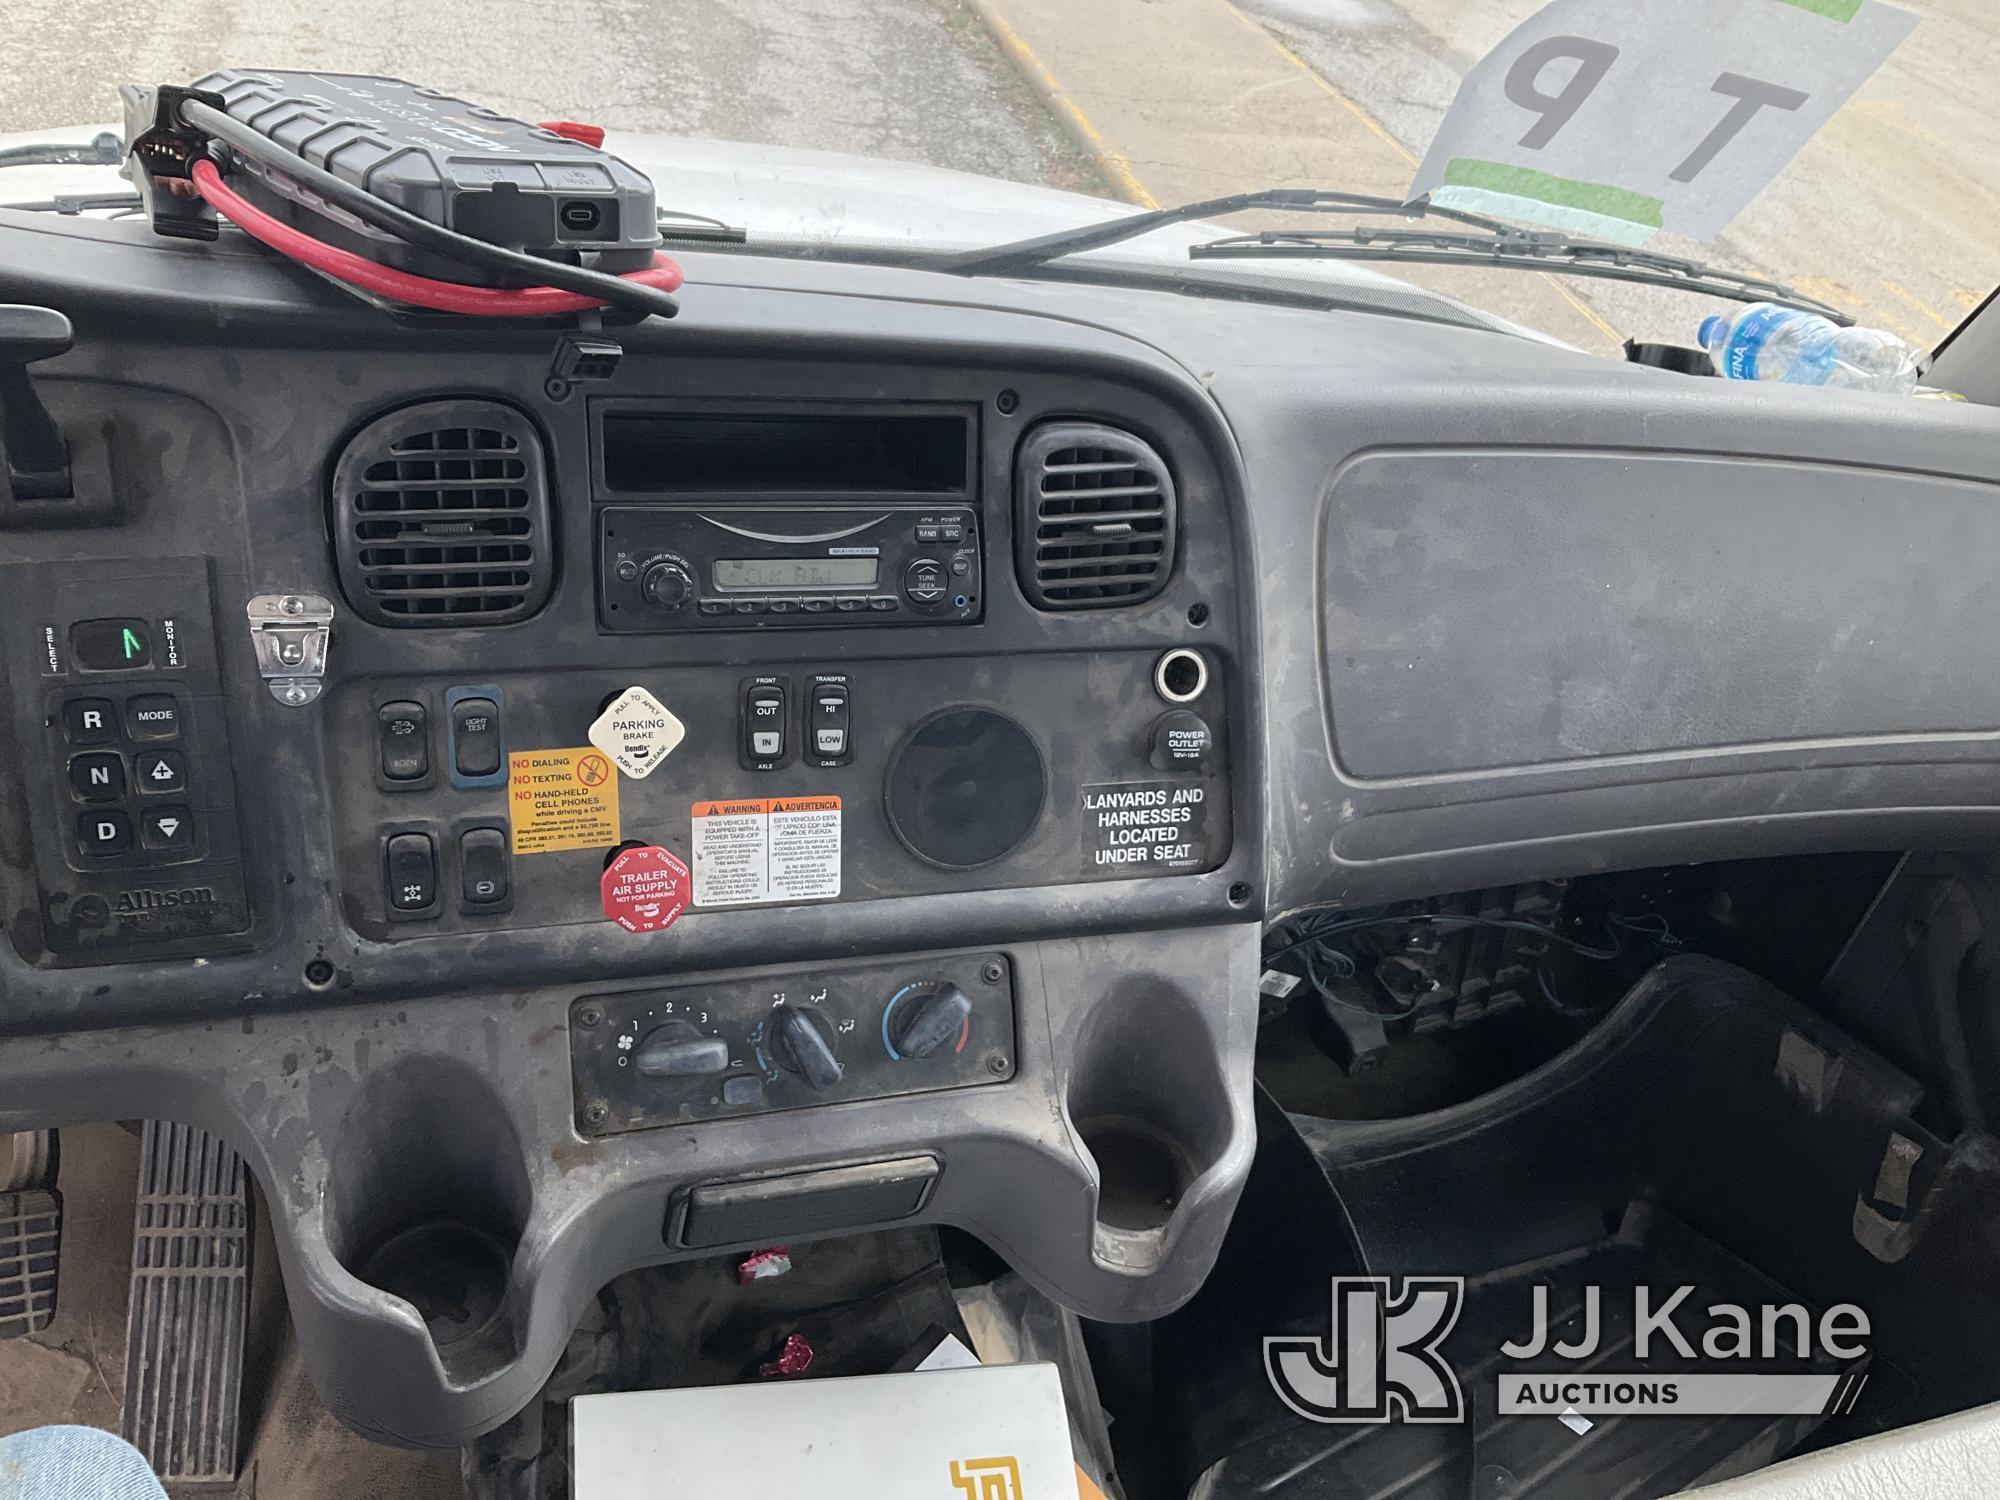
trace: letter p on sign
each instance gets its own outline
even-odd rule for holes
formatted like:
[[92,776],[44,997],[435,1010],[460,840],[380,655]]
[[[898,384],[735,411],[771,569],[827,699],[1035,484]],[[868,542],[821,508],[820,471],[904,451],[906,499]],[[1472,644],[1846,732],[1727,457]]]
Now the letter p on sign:
[[1916,26],[1917,16],[1878,0],[1678,0],[1640,5],[1626,0],[1553,0],[1470,70],[1409,189],[1412,199],[1550,224],[1576,234],[1637,245],[1662,229],[1703,241],[1715,237],[1766,186]]

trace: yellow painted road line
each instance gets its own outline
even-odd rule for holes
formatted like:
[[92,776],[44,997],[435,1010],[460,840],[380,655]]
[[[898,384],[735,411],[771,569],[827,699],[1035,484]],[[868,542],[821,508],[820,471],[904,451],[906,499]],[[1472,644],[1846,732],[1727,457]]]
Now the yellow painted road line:
[[[1414,171],[1420,159],[1406,147],[1371,113],[1336,87],[1295,51],[1253,17],[1246,14],[1231,0],[1218,0],[1238,21],[1260,35],[1288,62],[1355,117],[1371,133],[1380,139]],[[1551,278],[1550,284],[1577,313],[1615,344],[1623,344],[1623,335],[1558,278]]]
[[975,2],[992,32],[1029,77],[1036,83],[1052,107],[1062,114],[1096,160],[1101,172],[1133,202],[1147,209],[1158,209],[1161,205],[1138,178],[1127,159],[1112,150],[1093,122],[1062,86],[1056,77],[1005,19],[988,6]]

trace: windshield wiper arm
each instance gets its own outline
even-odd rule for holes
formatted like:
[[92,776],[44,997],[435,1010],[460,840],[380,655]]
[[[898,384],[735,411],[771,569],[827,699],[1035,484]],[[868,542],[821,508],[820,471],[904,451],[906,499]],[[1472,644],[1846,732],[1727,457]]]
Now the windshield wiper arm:
[[1187,221],[1258,209],[1318,212],[1373,212],[1407,214],[1424,211],[1482,228],[1504,228],[1499,221],[1450,209],[1423,206],[1414,210],[1394,199],[1310,189],[1265,189],[1124,216],[1096,225],[1060,231],[972,251],[956,252],[924,262],[924,268],[955,274],[986,276],[1010,275],[1033,269],[1058,258],[1131,240],[1159,228]]
[[1839,309],[1778,282],[1723,270],[1695,261],[1619,245],[1497,225],[1494,231],[1476,235],[1419,229],[1352,228],[1332,230],[1288,229],[1229,236],[1189,248],[1190,259],[1322,259],[1526,269],[1676,288],[1747,303],[1770,302],[1816,313],[1841,326],[1852,326],[1854,319]]
[[0,167],[66,165],[118,165],[124,158],[124,145],[119,136],[110,132],[99,132],[90,142],[40,143],[0,148]]
[[1317,258],[1483,266],[1510,266],[1676,287],[1746,302],[1769,301],[1818,313],[1845,327],[1855,320],[1841,310],[1776,282],[1725,271],[1698,262],[1613,244],[1524,229],[1491,216],[1429,203],[1314,189],[1265,189],[1125,216],[1104,223],[923,261],[924,268],[965,275],[1016,275],[1063,257],[1128,241],[1168,225],[1250,210],[1271,209],[1330,214],[1392,215],[1406,220],[1439,219],[1483,233],[1461,234],[1425,229],[1285,230],[1230,236],[1189,248],[1191,259],[1262,258]]

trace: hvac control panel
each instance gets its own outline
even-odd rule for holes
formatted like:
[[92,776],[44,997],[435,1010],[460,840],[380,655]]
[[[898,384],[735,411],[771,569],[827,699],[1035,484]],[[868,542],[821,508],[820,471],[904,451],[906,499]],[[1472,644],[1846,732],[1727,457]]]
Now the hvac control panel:
[[58,964],[212,952],[238,945],[250,922],[206,567],[199,559],[150,559],[125,563],[8,565],[0,571],[13,650],[9,674],[20,722],[36,726],[21,754],[34,838],[41,949]]
[[766,978],[586,996],[570,1008],[570,1036],[577,1129],[586,1136],[1007,1081],[1013,1076],[1015,1027],[1012,967],[1003,954],[987,952],[927,960],[921,970],[884,964]]

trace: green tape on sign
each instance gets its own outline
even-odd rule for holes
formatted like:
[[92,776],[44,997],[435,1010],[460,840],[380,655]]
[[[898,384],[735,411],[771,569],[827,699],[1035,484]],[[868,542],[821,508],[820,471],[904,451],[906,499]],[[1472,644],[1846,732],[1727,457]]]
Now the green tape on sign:
[[1844,23],[1853,20],[1864,0],[1781,0],[1781,2],[1824,17]]
[[1512,195],[1656,228],[1662,227],[1663,201],[1657,198],[1613,186],[1563,178],[1529,168],[1467,158],[1453,158],[1446,167],[1443,184]]

